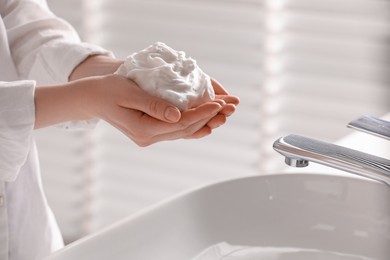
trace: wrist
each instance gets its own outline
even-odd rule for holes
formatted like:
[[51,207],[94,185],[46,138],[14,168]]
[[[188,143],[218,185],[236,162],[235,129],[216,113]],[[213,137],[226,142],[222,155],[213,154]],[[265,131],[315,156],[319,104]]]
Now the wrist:
[[94,91],[94,87],[98,82],[98,80],[93,78],[89,78],[84,80],[83,79],[59,85],[45,86],[36,87],[34,95],[35,107],[35,128],[40,128],[49,126],[69,121],[89,120],[96,118],[94,109],[97,107],[97,95]]
[[70,85],[68,86],[70,94],[75,101],[74,105],[81,120],[88,120],[98,118],[100,117],[99,109],[102,105],[102,98],[104,98],[104,94],[102,94],[103,87],[101,87],[104,76],[96,76],[94,77],[89,77],[84,79],[80,79],[70,83]]

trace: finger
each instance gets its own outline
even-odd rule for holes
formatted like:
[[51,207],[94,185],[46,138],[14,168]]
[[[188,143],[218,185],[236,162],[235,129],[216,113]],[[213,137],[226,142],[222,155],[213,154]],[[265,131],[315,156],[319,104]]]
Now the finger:
[[212,133],[212,129],[208,126],[207,125],[203,127],[194,133],[190,136],[185,137],[184,139],[199,139],[209,135]]
[[228,105],[225,105],[219,113],[220,114],[227,116],[228,116],[232,115],[235,111],[236,109],[235,105],[231,104],[226,104]]
[[217,114],[222,108],[220,104],[213,102],[208,102],[196,108],[187,110],[181,113],[181,118],[178,122],[174,123],[168,123],[158,120],[147,115],[144,115],[141,119],[141,124],[153,126],[153,131],[158,134],[170,133],[186,129],[190,126],[205,119],[208,120]]
[[140,88],[133,81],[126,79],[128,84],[131,86],[131,93],[129,93],[129,97],[125,99],[127,101],[123,104],[118,104],[123,107],[136,109],[141,111],[159,120],[171,123],[179,121],[181,116],[179,109],[168,102],[159,98],[153,96],[149,94]]
[[188,128],[187,127],[202,121],[204,120],[208,120],[220,112],[223,107],[222,105],[217,102],[208,102],[196,108],[185,111],[182,114],[182,118],[181,122],[182,126],[183,129]]
[[173,123],[180,121],[181,113],[178,108],[163,100],[150,96],[146,98],[139,109],[151,116],[155,118],[166,122]]
[[200,139],[200,136],[204,136],[211,133],[211,128],[206,124],[216,115],[210,115],[209,117],[195,123],[186,127],[186,128],[171,132],[154,136],[151,140],[153,143],[165,140],[170,140],[195,138],[196,137],[191,137],[196,133],[198,133],[194,136],[198,136]]
[[[144,124],[144,122],[140,122],[145,118],[149,118],[151,121],[160,123],[169,126],[173,123],[167,123],[150,116],[140,111],[133,109],[123,109],[123,114],[127,118],[122,118],[109,123],[115,126],[119,130],[132,140],[136,144],[141,147],[145,147],[160,141],[177,139],[173,134],[170,139],[168,134],[161,134],[160,129],[151,124]],[[134,125],[138,125],[138,127],[134,127]],[[129,119],[133,119],[130,122]]]
[[230,103],[236,105],[238,105],[240,103],[240,99],[238,97],[229,95],[216,95],[216,99],[224,100],[226,104],[227,103]]
[[214,129],[221,126],[222,125],[226,123],[226,116],[222,114],[219,114],[209,120],[207,124],[207,126],[208,126],[212,129]]
[[228,91],[222,87],[222,86],[218,81],[213,78],[211,78],[211,83],[213,87],[216,94],[221,95],[221,94],[224,95],[229,95]]
[[226,102],[222,99],[214,99],[213,102],[215,102],[219,104],[223,107],[225,104],[226,106]]

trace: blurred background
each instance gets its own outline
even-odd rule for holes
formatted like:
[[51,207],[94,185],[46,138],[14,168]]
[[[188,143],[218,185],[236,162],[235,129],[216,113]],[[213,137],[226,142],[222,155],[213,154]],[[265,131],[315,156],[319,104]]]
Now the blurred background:
[[184,51],[198,62],[201,68],[219,81],[232,93],[240,97],[241,103],[236,112],[223,127],[216,129],[212,135],[200,140],[182,140],[160,143],[141,149],[103,121],[92,131],[65,131],[54,128],[43,129],[36,132],[46,193],[67,243],[100,229],[147,206],[185,190],[209,183],[236,177],[259,174],[274,174],[282,171],[284,167],[283,158],[273,151],[272,142],[282,135],[295,133],[333,142],[352,132],[344,126],[351,120],[363,114],[381,116],[390,111],[390,2],[385,0],[148,0],[47,0],[54,13],[70,22],[80,34],[82,39],[102,46],[114,52],[118,58],[123,58],[160,40],[175,49]]

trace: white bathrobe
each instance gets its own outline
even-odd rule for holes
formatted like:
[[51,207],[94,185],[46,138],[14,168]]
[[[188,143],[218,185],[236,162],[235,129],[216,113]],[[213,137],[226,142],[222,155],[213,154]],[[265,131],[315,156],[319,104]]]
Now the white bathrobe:
[[[81,42],[78,36],[70,25],[53,15],[48,9],[45,1],[33,0],[0,0],[0,160],[0,260],[29,260],[40,259],[63,246],[62,238],[55,220],[45,198],[42,188],[37,152],[32,134],[35,117],[34,106],[34,89],[36,85],[52,84],[66,82],[73,69],[83,60],[91,54],[112,54],[96,46]],[[73,122],[64,125],[68,128],[74,125],[88,126],[90,122]]]

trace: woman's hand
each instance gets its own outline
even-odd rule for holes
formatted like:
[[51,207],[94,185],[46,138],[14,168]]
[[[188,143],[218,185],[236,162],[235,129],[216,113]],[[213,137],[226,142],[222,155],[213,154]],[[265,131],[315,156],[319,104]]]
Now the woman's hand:
[[100,55],[89,57],[79,64],[69,77],[70,82],[59,86],[37,87],[35,100],[36,104],[36,116],[35,129],[72,120],[83,120],[95,118],[103,119],[121,131],[140,146],[146,146],[160,141],[184,138],[200,138],[210,134],[212,130],[224,124],[227,118],[235,111],[235,107],[239,102],[238,98],[230,95],[216,80],[212,79],[212,83],[216,96],[215,100],[181,113],[178,109],[167,102],[149,95],[141,89],[132,81],[113,74],[123,61]]
[[[71,74],[69,78],[70,81],[92,76],[99,76],[104,75],[113,74],[124,61],[116,59],[107,56],[101,55],[94,55],[87,58],[77,66]],[[212,84],[214,88],[216,95],[216,102],[223,106],[223,108],[218,115],[214,117],[198,132],[190,136],[190,138],[196,138],[202,137],[210,133],[212,129],[216,128],[222,125],[226,122],[227,117],[235,112],[235,106],[239,104],[239,100],[237,97],[229,95],[229,93],[223,88],[221,84],[214,79],[212,79]]]
[[104,76],[92,77],[73,81],[62,85],[41,87],[37,87],[35,93],[36,116],[35,129],[72,120],[85,120],[99,118],[108,122],[127,136],[140,146],[147,146],[160,141],[184,138],[199,138],[210,134],[212,129],[224,123],[220,118],[222,112],[222,117],[226,117],[224,110],[228,110],[228,104],[221,99],[206,103],[196,108],[185,111],[181,113],[178,109],[167,102],[148,94],[136,85],[133,81],[117,75],[108,75]]
[[196,108],[185,111],[181,113],[178,109],[167,102],[148,94],[140,88],[132,81],[123,77],[115,75],[109,75],[104,77],[101,81],[97,82],[98,86],[90,104],[90,114],[106,121],[118,129],[140,146],[147,146],[160,141],[187,138],[197,138],[205,136],[211,133],[211,128],[206,124],[215,117],[222,111],[225,105],[223,101],[219,100],[206,103]]

